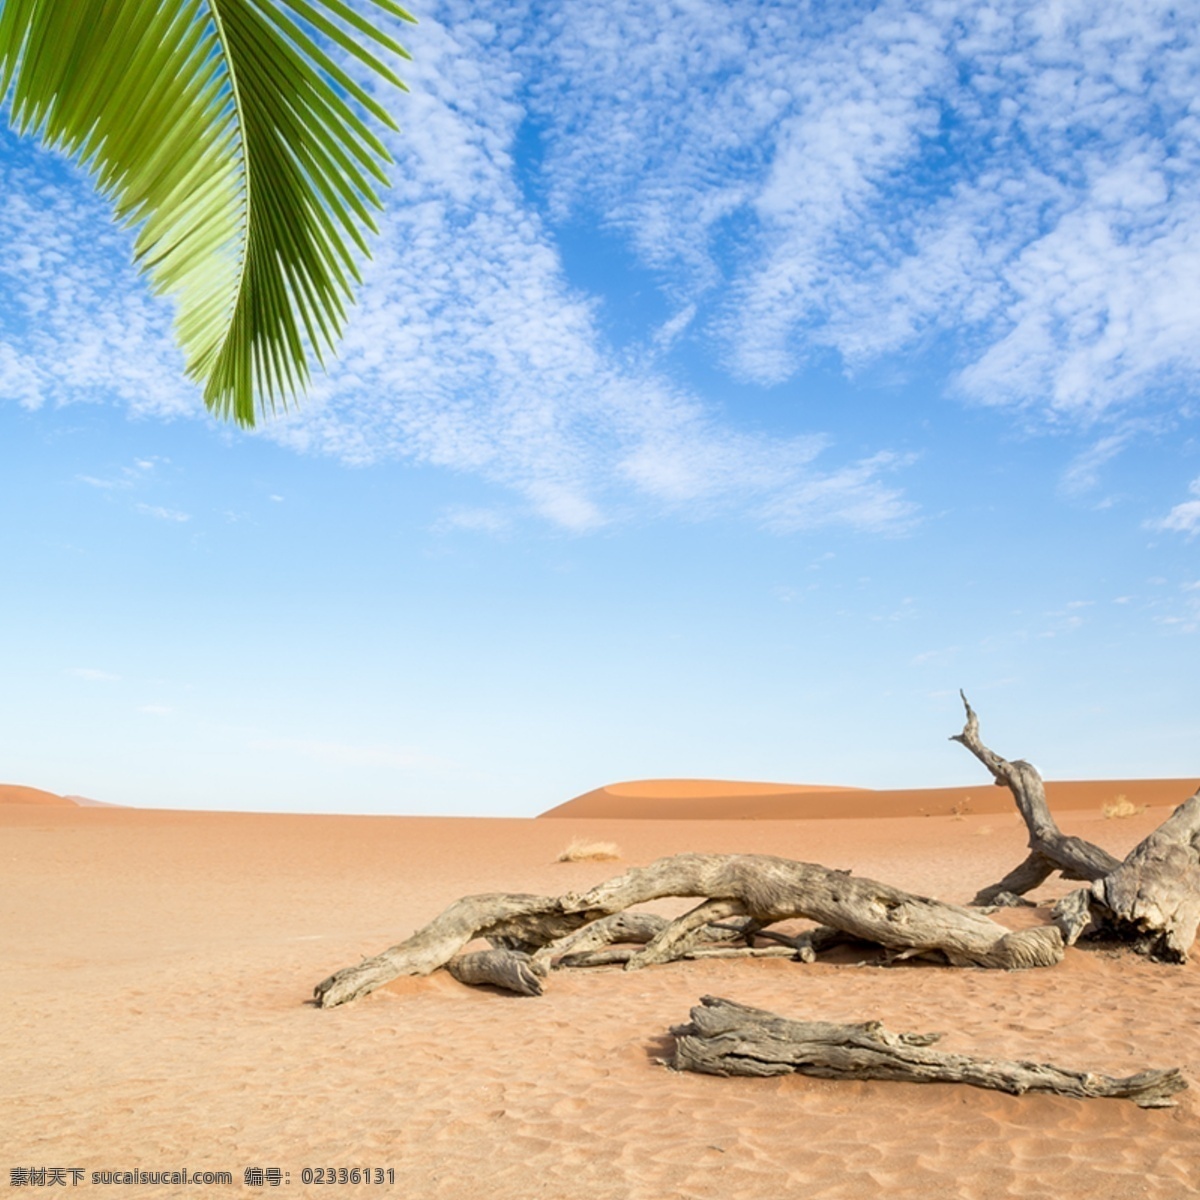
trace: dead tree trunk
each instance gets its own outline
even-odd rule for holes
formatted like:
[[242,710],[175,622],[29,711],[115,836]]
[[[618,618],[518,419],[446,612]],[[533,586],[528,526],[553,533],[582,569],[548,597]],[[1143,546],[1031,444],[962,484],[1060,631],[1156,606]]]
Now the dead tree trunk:
[[425,975],[447,964],[467,943],[477,937],[485,937],[501,948],[528,952],[550,943],[602,914],[580,911],[565,914],[558,899],[526,894],[491,893],[461,898],[405,941],[359,963],[340,970],[317,985],[313,992],[319,1007],[329,1008],[365,995],[393,979],[405,975]]
[[[847,937],[874,943],[892,952],[892,960],[932,954],[953,965],[1012,969],[1052,965],[1061,959],[1064,940],[1054,924],[1010,933],[978,911],[918,896],[845,872],[771,856],[682,854],[629,871],[582,895],[552,897],[497,893],[462,898],[402,943],[326,977],[313,991],[319,1007],[332,1007],[366,994],[400,975],[423,975],[449,964],[471,939],[485,937],[498,949],[534,956],[528,963],[493,955],[461,957],[455,969],[460,978],[506,986],[525,994],[539,994],[541,969],[557,957],[571,963],[596,962],[591,956],[617,941],[645,943],[641,949],[621,957],[629,970],[691,956],[701,945],[761,935],[764,927],[783,919],[808,918],[828,926],[794,938],[766,934],[800,959],[811,962],[817,948]],[[625,914],[630,906],[665,897],[703,897],[701,904],[673,921],[645,914]],[[730,928],[721,925],[729,917],[749,917],[750,922]]]
[[525,952],[496,948],[460,955],[446,963],[446,969],[457,981],[471,986],[490,985],[522,995],[531,996],[542,995],[541,979],[546,975],[546,968]]
[[951,738],[967,747],[991,772],[997,784],[1008,786],[1029,831],[1030,855],[1002,880],[978,892],[972,904],[988,905],[1004,892],[1020,895],[1033,889],[1057,869],[1067,879],[1086,881],[1090,886],[1068,895],[1055,906],[1054,918],[1068,945],[1085,933],[1124,940],[1151,957],[1183,963],[1200,927],[1200,792],[1178,807],[1167,821],[1138,845],[1122,862],[1088,841],[1062,834],[1049,811],[1040,774],[1030,763],[1018,760],[1010,763],[981,743],[977,716],[963,695],[967,719],[962,733]]
[[891,950],[896,958],[936,954],[954,966],[978,966],[1010,969],[1052,965],[1062,959],[1062,938],[1055,925],[1010,932],[977,911],[914,895],[884,884],[817,865],[764,855],[718,855],[682,854],[631,870],[579,896],[564,896],[561,903],[569,911],[589,910],[610,913],[666,896],[706,897],[702,903],[670,924],[626,963],[629,970],[675,959],[694,945],[693,937],[701,928],[731,915],[747,915],[763,926],[791,918],[807,918]]
[[[1115,936],[1131,942],[1139,950],[1156,959],[1171,962],[1185,962],[1200,925],[1200,791],[1175,809],[1171,817],[1137,846],[1117,868],[1079,892],[1070,894],[1056,908],[1056,917],[1070,941],[1090,927],[1096,936]],[[1080,919],[1086,911],[1091,923]]]
[[1030,763],[1020,760],[1009,762],[993,752],[980,741],[977,716],[963,695],[967,718],[963,731],[951,739],[964,745],[992,774],[997,785],[1009,787],[1029,833],[1030,855],[1003,879],[978,893],[972,903],[980,906],[991,905],[1002,892],[1021,896],[1035,888],[1057,870],[1071,880],[1094,881],[1119,866],[1119,862],[1105,851],[1082,839],[1063,835],[1049,811],[1040,774]]
[[720,1075],[771,1076],[796,1072],[821,1078],[960,1083],[1017,1094],[1036,1090],[1081,1098],[1104,1097],[1129,1098],[1141,1107],[1167,1107],[1174,1103],[1168,1098],[1188,1086],[1178,1069],[1148,1070],[1124,1079],[1030,1062],[984,1059],[927,1049],[944,1035],[888,1032],[879,1021],[845,1024],[788,1020],[769,1012],[706,995],[691,1012],[691,1023],[671,1029],[677,1044],[668,1064],[676,1069]]

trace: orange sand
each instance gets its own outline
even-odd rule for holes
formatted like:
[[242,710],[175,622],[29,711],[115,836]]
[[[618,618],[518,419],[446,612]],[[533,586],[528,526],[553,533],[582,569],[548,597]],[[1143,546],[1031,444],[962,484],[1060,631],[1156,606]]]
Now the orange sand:
[[[246,1166],[280,1167],[291,1175],[279,1195],[601,1200],[954,1197],[1184,1198],[1200,1187],[1200,1091],[1185,1093],[1177,1109],[1144,1112],[1128,1102],[1009,1096],[962,1087],[780,1078],[727,1080],[673,1073],[655,1064],[668,1031],[705,992],[799,1016],[843,1020],[881,1018],[896,1030],[950,1030],[946,1048],[1122,1073],[1178,1064],[1200,1088],[1200,965],[1171,967],[1074,948],[1059,968],[1014,974],[913,965],[883,969],[769,960],[677,964],[632,974],[616,969],[556,973],[538,1000],[467,989],[445,975],[400,981],[348,1007],[320,1012],[306,1001],[324,975],[399,940],[462,894],[496,889],[553,893],[584,888],[630,864],[685,850],[770,852],[824,863],[960,902],[1024,855],[1023,830],[1014,815],[793,821],[517,820],[247,815],[13,804],[0,807],[2,981],[0,1169],[21,1165],[115,1169],[231,1170],[239,1190]],[[1063,827],[1122,854],[1167,815],[1162,808],[1120,821],[1081,811],[1063,813]],[[303,1187],[304,1166],[393,1167],[394,1187]],[[618,842],[623,863],[553,861],[573,836]],[[121,1187],[125,1197],[228,1194],[224,1188]],[[1069,887],[1058,881],[1038,895],[1050,899]]]
[[[540,815],[553,818],[726,819],[776,820],[928,816],[961,813],[1011,813],[1011,792],[988,783],[964,787],[888,790],[707,780],[653,779],[614,784],[587,792]],[[1052,781],[1045,783],[1048,800],[1054,810],[1079,809],[1099,811],[1122,795],[1134,806],[1176,805],[1196,790],[1198,780],[1153,779],[1149,780]]]
[[0,784],[0,804],[31,804],[63,807],[72,805],[74,800],[37,788],[13,784]]

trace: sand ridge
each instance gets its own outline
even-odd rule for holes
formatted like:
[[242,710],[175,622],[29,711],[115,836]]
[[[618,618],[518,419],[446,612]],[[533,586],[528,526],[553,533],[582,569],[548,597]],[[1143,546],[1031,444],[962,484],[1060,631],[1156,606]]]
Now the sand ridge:
[[[582,794],[541,814],[544,818],[711,819],[777,820],[911,817],[976,813],[998,814],[1012,812],[1012,793],[989,782],[973,786],[914,789],[872,789],[712,780],[650,779],[607,785]],[[1047,799],[1053,810],[1100,810],[1120,797],[1136,807],[1176,805],[1195,792],[1200,779],[1130,779],[1046,782]]]
[[[685,850],[771,852],[843,868],[957,902],[1000,875],[1024,853],[1024,831],[1015,815],[806,821],[516,820],[294,816],[11,805],[0,811],[6,886],[1,892],[0,1054],[8,1097],[4,1134],[7,1164],[224,1168],[276,1165],[293,1173],[287,1196],[359,1194],[299,1183],[304,1165],[382,1165],[398,1172],[391,1196],[526,1200],[616,1200],[910,1197],[973,1200],[1026,1196],[1180,1199],[1194,1194],[1200,1170],[1198,1092],[1185,1093],[1178,1109],[1145,1112],[1126,1102],[1007,1096],[960,1087],[783,1079],[715,1079],[671,1073],[654,1062],[700,995],[713,993],[793,1015],[850,1021],[878,1017],[897,1030],[949,1030],[945,1048],[1124,1073],[1145,1066],[1177,1065],[1200,1083],[1200,971],[1076,949],[1054,970],[1016,973],[778,961],[683,963],[636,973],[608,970],[554,974],[543,998],[524,999],[464,988],[445,975],[397,981],[362,1001],[328,1012],[310,1007],[309,989],[328,972],[403,938],[461,894],[490,890],[579,891],[630,864]],[[1165,808],[1117,821],[1084,811],[1060,814],[1063,827],[1122,855],[1164,818]],[[553,861],[573,836],[617,842],[621,863]],[[163,1197],[164,1189],[133,1187],[122,1195]],[[1071,886],[1057,882],[1037,893],[1044,902]],[[1014,923],[1040,919],[1027,911],[1005,915]]]
[[61,807],[74,805],[74,800],[39,788],[15,784],[0,784],[0,805],[7,805],[11,804],[52,806]]

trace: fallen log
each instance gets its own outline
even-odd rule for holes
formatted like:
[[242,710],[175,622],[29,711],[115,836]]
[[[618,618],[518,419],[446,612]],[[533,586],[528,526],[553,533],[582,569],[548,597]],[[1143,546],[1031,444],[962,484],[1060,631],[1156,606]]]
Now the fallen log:
[[[576,965],[576,960],[615,944],[647,944],[664,931],[670,923],[666,918],[653,913],[621,911],[598,919],[537,950],[533,956],[535,961],[552,967]],[[700,942],[726,942],[745,937],[745,927],[730,925],[710,925],[699,930],[697,937]]]
[[944,1035],[890,1032],[878,1020],[855,1024],[789,1020],[773,1013],[707,995],[691,1012],[690,1023],[672,1028],[676,1049],[666,1064],[676,1069],[719,1075],[773,1076],[795,1072],[820,1078],[961,1083],[1018,1095],[1033,1091],[1083,1098],[1127,1098],[1142,1107],[1170,1107],[1174,1102],[1169,1098],[1189,1086],[1178,1069],[1149,1070],[1121,1078],[1042,1063],[980,1058],[928,1049]]
[[502,948],[494,948],[460,955],[446,963],[447,970],[457,981],[470,986],[490,985],[526,996],[540,996],[543,990],[541,980],[546,975],[546,968],[526,953]]
[[499,948],[529,952],[554,941],[603,914],[583,911],[564,912],[557,898],[525,894],[491,893],[461,898],[402,943],[329,976],[313,989],[318,1007],[329,1008],[366,995],[398,976],[423,976],[447,964],[469,942],[478,937],[488,938]]
[[[329,1008],[365,995],[400,975],[425,975],[449,963],[474,938],[487,938],[494,948],[521,952],[546,965],[555,958],[578,957],[619,940],[646,942],[641,949],[626,956],[626,970],[683,958],[701,943],[760,934],[765,926],[789,918],[809,918],[827,927],[799,935],[794,943],[799,960],[812,962],[817,947],[848,938],[875,943],[892,952],[889,960],[931,955],[953,965],[1013,969],[1053,965],[1061,959],[1064,939],[1054,924],[1010,933],[978,911],[922,897],[843,871],[766,855],[712,855],[682,854],[629,871],[580,896],[549,897],[524,894],[493,893],[461,898],[405,941],[325,978],[313,991],[318,1006]],[[674,921],[623,911],[631,906],[666,897],[703,897],[702,903]],[[495,957],[459,969],[477,973],[517,980],[523,994],[538,994],[511,962]],[[732,932],[718,928],[731,915],[751,918]]]
[[[679,959],[688,961],[714,959],[747,958],[784,958],[796,960],[796,951],[783,946],[753,947],[694,946],[679,953]],[[625,965],[637,951],[630,947],[618,947],[568,956],[562,961],[561,966],[575,968],[617,965]]]
[[701,904],[671,923],[625,964],[631,970],[677,958],[698,930],[729,915],[747,915],[763,926],[791,918],[808,918],[860,940],[876,943],[894,952],[893,959],[932,955],[954,965],[1013,969],[1052,965],[1061,959],[1064,945],[1059,930],[1051,924],[1012,933],[975,910],[911,894],[885,884],[816,865],[765,855],[720,855],[680,854],[629,871],[580,895],[562,897],[564,909],[611,913],[663,897],[705,897]]

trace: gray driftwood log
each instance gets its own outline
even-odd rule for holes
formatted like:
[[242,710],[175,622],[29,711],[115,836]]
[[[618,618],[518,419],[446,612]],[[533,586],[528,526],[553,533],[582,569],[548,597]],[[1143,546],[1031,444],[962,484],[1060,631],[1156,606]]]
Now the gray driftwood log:
[[525,952],[500,948],[494,948],[460,955],[449,960],[445,968],[457,981],[471,986],[490,985],[527,996],[541,995],[543,991],[541,981],[547,973],[546,967]]
[[1054,918],[1068,945],[1084,935],[1117,938],[1158,960],[1185,962],[1200,925],[1200,792],[1181,804],[1167,821],[1145,839],[1122,862],[1087,840],[1062,835],[1049,810],[1040,773],[1028,762],[1004,760],[981,742],[977,715],[963,696],[967,719],[963,731],[954,737],[983,763],[998,784],[1009,788],[1028,830],[1030,853],[1007,877],[977,893],[973,905],[993,905],[1004,893],[1022,897],[1058,870],[1065,879],[1082,881],[1090,885],[1065,897],[1054,907]]
[[892,1033],[877,1021],[853,1024],[793,1020],[728,1000],[707,996],[692,1010],[690,1023],[672,1029],[676,1047],[667,1064],[677,1069],[720,1075],[771,1076],[795,1072],[822,1078],[961,1083],[1016,1094],[1037,1091],[1082,1098],[1128,1098],[1144,1108],[1172,1106],[1170,1097],[1188,1086],[1178,1069],[1149,1070],[1124,1078],[1030,1062],[979,1058],[929,1049],[943,1034]]
[[694,947],[694,935],[703,928],[735,915],[750,916],[760,927],[791,918],[809,918],[858,939],[878,944],[892,952],[893,959],[932,955],[956,966],[976,966],[1012,969],[1053,965],[1062,958],[1063,944],[1059,930],[1052,924],[1011,933],[976,910],[910,894],[892,886],[825,867],[767,855],[680,854],[633,869],[582,894],[561,898],[569,911],[587,910],[611,913],[663,897],[704,897],[700,905],[673,921],[627,962],[627,970],[673,960]]
[[[496,893],[461,898],[405,941],[325,978],[313,991],[320,1007],[333,1007],[366,994],[400,975],[424,975],[455,962],[450,971],[465,982],[491,984],[531,995],[540,994],[542,967],[620,961],[630,970],[720,950],[720,943],[759,937],[784,945],[747,957],[786,954],[811,962],[818,948],[849,937],[883,946],[894,960],[929,955],[954,965],[1013,969],[1053,965],[1063,956],[1063,938],[1054,924],[1011,933],[978,911],[923,897],[841,871],[772,856],[682,854],[633,869],[583,894],[558,897]],[[702,898],[701,903],[676,920],[624,910],[666,896]],[[810,918],[828,926],[792,938],[763,927],[789,918]],[[520,953],[520,959],[493,954],[455,956],[474,938],[487,938],[495,949]],[[643,944],[639,950],[596,958],[616,942]],[[730,917],[750,918],[730,928]]]
[[[582,926],[603,913],[565,912],[557,898],[525,894],[491,893],[461,898],[402,943],[336,972],[317,985],[313,993],[320,1007],[333,1007],[366,994],[400,976],[424,976],[450,962],[466,944],[478,937],[488,938],[496,948],[530,953]],[[483,970],[478,964],[466,970]],[[479,981],[497,983],[495,978]]]

